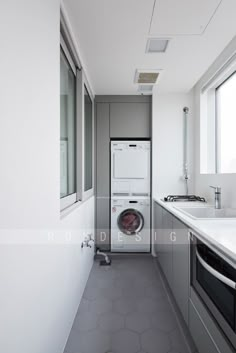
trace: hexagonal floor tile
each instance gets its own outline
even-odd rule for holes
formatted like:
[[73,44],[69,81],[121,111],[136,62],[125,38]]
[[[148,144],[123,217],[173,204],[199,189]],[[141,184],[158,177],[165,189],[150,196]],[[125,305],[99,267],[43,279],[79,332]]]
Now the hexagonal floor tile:
[[149,353],[166,353],[171,349],[171,345],[167,335],[157,330],[155,330],[151,329],[142,334],[141,339],[142,348],[143,350],[148,352]]
[[152,285],[145,288],[145,296],[149,298],[156,299],[162,298],[166,295],[165,291],[163,287],[158,285]]
[[127,276],[125,273],[124,276],[121,277],[116,279],[114,283],[115,287],[120,288],[126,288],[130,286],[130,283],[134,282],[133,281],[133,280],[132,276]]
[[113,286],[113,279],[108,278],[105,276],[103,277],[98,277],[89,279],[88,283],[88,287],[89,286],[97,288],[109,288]]
[[86,312],[76,316],[73,326],[74,329],[80,331],[88,331],[96,328],[97,326],[97,317],[94,313]]
[[124,288],[123,289],[123,297],[128,298],[134,298],[138,299],[145,298],[145,287],[139,287],[132,284],[132,286],[128,286]]
[[66,352],[71,353],[102,353],[107,352],[112,349],[111,348],[111,340],[109,335],[108,334],[96,329],[88,332],[79,332],[72,330],[68,341],[66,347]]
[[90,301],[84,298],[82,298],[78,309],[77,315],[80,314],[87,312],[88,312],[89,308]]
[[97,286],[87,285],[85,289],[83,294],[83,298],[89,300],[94,300],[102,297],[101,293],[101,289],[96,287]]
[[105,299],[105,298],[103,299],[99,299],[92,301],[91,301],[89,309],[92,313],[99,315],[100,315],[107,312],[112,311],[112,304],[111,300]]
[[123,293],[122,294],[122,289],[120,288],[118,288],[110,286],[109,288],[105,288],[101,289],[101,292],[104,298],[110,299],[113,300],[121,298]]
[[171,310],[161,310],[151,316],[151,321],[152,327],[160,330],[167,333],[173,331],[177,326],[176,318],[175,317]]
[[171,343],[173,351],[175,351],[183,353],[187,353],[188,351],[188,350],[182,335],[178,328],[177,328],[170,333],[169,332],[169,336]]
[[114,302],[114,311],[116,311],[118,313],[125,315],[132,312],[136,311],[137,307],[136,303],[134,300],[127,298],[121,298],[123,299],[119,299]]
[[94,270],[92,270],[91,274],[88,281],[96,279],[95,280],[99,279],[103,280],[104,279],[109,280],[113,280],[121,275],[120,274],[118,271],[114,270],[113,266],[111,267],[99,267]]
[[135,333],[128,330],[121,330],[113,335],[112,338],[112,352],[117,353],[137,353],[140,349],[140,342],[138,334]]
[[153,285],[153,283],[155,279],[150,277],[151,278],[147,277],[146,278],[143,274],[143,276],[137,276],[134,281],[135,285],[139,287],[145,287]]
[[146,313],[151,314],[157,312],[158,308],[156,300],[150,298],[147,298],[139,300],[137,302],[138,307],[138,311],[142,313]]
[[170,304],[167,297],[159,297],[161,298],[152,299],[155,301],[156,305],[156,307],[157,311],[170,310]]
[[110,313],[103,314],[100,316],[99,323],[99,328],[104,331],[110,332],[114,332],[119,330],[122,328],[124,328],[124,317],[117,313],[109,312]]
[[162,303],[162,301],[158,301],[159,306],[158,311],[167,310],[171,310],[171,306],[170,308],[171,304],[166,300],[165,299]]
[[134,312],[136,313],[132,313],[126,316],[125,324],[126,328],[127,328],[138,333],[142,333],[143,332],[151,327],[150,323],[150,319],[144,314]]

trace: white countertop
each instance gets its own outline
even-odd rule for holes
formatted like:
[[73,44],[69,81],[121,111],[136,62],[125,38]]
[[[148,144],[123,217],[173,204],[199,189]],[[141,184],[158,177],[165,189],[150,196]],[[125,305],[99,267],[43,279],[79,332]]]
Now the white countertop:
[[195,202],[190,204],[190,202],[165,202],[160,199],[154,198],[154,202],[155,201],[175,216],[184,223],[192,230],[193,230],[197,237],[204,242],[220,255],[236,269],[236,219],[209,219],[205,220],[201,219],[194,219],[186,215],[176,208],[186,206],[194,207],[199,206],[204,207],[202,206],[206,205],[200,202]]

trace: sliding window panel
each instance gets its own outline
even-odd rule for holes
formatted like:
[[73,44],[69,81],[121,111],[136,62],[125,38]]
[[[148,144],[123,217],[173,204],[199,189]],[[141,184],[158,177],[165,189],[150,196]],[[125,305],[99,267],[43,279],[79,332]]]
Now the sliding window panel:
[[88,191],[88,190],[92,189],[93,185],[93,130],[93,106],[92,99],[91,99],[86,86],[84,86],[84,191]]
[[77,201],[84,201],[90,197],[94,194],[94,98],[91,90],[90,90],[88,82],[83,71],[78,69],[77,70],[76,90],[77,108],[76,114],[77,118],[76,122],[77,124],[77,154],[76,152],[77,176],[76,180],[77,188]]
[[61,209],[65,208],[76,201],[76,77],[62,49],[61,48],[60,61],[60,187]]
[[76,125],[76,134],[77,138],[76,151],[76,166],[77,176],[76,180],[77,190],[77,201],[82,201],[83,197],[83,74],[81,70],[77,69],[76,80],[76,118],[77,116]]
[[82,74],[82,83],[83,81],[82,90],[82,108],[83,116],[82,123],[83,139],[82,137],[83,143],[83,177],[83,201],[90,197],[94,194],[94,98],[91,90],[84,74]]

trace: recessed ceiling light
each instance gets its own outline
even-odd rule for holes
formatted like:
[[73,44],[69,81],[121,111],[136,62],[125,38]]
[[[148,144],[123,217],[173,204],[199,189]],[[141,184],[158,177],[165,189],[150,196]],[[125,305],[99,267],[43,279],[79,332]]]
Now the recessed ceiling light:
[[153,38],[149,38],[147,42],[146,51],[146,53],[164,53],[166,51],[169,41],[169,39]]

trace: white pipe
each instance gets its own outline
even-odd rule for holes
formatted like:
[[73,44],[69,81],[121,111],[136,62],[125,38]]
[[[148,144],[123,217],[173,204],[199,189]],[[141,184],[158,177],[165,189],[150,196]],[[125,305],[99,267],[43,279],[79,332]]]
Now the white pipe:
[[188,117],[189,109],[188,107],[184,107],[183,109],[184,115],[184,145],[183,156],[184,154],[183,161],[184,174],[185,184],[185,190],[187,196],[188,194],[188,181],[189,177],[188,172]]
[[105,260],[107,264],[110,264],[110,260],[107,254],[106,254],[102,252],[98,249],[97,252],[97,254],[104,256]]

